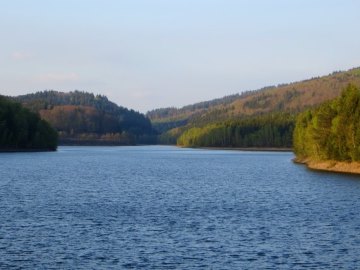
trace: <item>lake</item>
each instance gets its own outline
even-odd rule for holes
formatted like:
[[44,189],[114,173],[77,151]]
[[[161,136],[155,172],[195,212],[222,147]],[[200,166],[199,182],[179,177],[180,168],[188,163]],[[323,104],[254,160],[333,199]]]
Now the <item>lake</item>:
[[38,153],[0,153],[0,269],[210,269],[355,269],[360,267],[360,177],[356,176],[316,172],[292,163],[293,154],[281,152],[257,152],[187,149],[165,146],[139,146],[135,147],[59,147],[58,152]]

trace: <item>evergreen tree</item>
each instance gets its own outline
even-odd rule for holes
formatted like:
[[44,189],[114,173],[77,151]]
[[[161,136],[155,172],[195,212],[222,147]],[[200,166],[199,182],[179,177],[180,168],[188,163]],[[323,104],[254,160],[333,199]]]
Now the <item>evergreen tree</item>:
[[324,103],[317,109],[307,111],[299,115],[296,122],[296,126],[294,132],[294,151],[298,158],[308,158],[320,160],[360,161],[360,91],[358,87],[350,84],[342,93],[340,97],[329,102]]
[[45,150],[56,150],[58,136],[56,131],[46,122],[40,119],[39,115],[36,114],[23,107],[19,104],[0,96],[0,149],[5,150],[24,150],[28,149]]

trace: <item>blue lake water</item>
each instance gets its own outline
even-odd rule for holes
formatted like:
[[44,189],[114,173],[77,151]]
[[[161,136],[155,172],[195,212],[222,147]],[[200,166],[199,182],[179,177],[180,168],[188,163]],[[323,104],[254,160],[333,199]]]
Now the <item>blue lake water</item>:
[[360,177],[337,174],[314,172],[291,162],[293,153],[259,152],[183,149],[165,146],[145,146],[141,147],[60,147],[56,153],[0,153],[0,269],[276,269],[360,269]]

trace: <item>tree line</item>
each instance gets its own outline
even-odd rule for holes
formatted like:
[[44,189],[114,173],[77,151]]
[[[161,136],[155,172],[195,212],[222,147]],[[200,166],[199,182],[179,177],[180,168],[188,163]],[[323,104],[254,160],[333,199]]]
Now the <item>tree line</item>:
[[287,113],[273,113],[275,114],[262,115],[239,120],[232,120],[208,124],[201,127],[194,127],[184,131],[177,141],[177,144],[181,146],[194,147],[273,147],[286,148],[292,146],[292,135],[295,123],[295,116]]
[[306,111],[300,114],[296,122],[296,126],[294,132],[294,152],[299,159],[309,158],[319,160],[354,161],[360,161],[360,90],[357,86],[349,84],[339,97],[331,101],[326,102],[316,109]]

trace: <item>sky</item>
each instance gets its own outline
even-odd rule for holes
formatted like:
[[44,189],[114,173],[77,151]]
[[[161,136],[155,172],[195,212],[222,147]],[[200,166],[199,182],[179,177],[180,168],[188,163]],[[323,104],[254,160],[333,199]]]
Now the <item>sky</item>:
[[0,3],[0,95],[16,95],[51,89],[65,92],[79,90],[105,95],[117,104],[142,112],[161,107],[177,107],[271,85],[292,82],[360,66],[359,0],[159,0],[7,0]]

